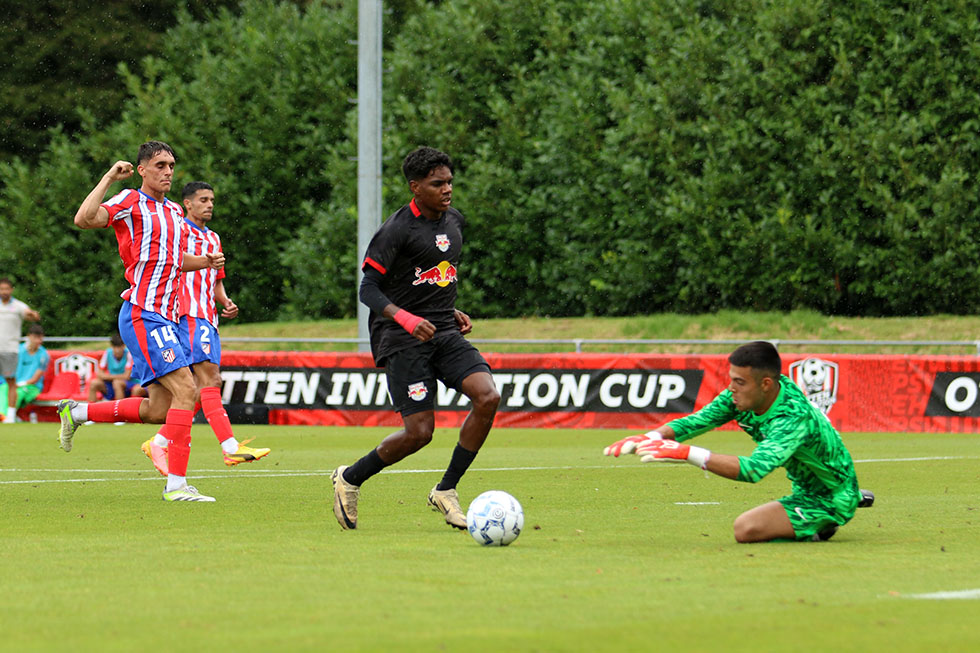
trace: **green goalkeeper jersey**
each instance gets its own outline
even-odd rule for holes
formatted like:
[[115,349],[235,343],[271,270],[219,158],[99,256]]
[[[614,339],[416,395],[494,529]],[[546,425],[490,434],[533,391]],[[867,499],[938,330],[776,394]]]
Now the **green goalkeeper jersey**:
[[774,402],[763,415],[737,410],[727,389],[696,413],[669,423],[678,441],[685,441],[733,420],[759,444],[749,457],[739,456],[740,470],[737,480],[755,483],[780,466],[784,467],[796,493],[830,497],[841,492],[857,491],[857,480],[852,459],[839,434],[826,417],[814,407],[799,388],[784,374],[779,379],[781,389]]

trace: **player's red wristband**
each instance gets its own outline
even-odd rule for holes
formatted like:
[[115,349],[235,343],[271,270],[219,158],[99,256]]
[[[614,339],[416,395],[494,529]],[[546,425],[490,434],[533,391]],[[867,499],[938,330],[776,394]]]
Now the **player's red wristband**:
[[414,330],[424,319],[403,309],[399,309],[392,318],[410,334],[414,334]]

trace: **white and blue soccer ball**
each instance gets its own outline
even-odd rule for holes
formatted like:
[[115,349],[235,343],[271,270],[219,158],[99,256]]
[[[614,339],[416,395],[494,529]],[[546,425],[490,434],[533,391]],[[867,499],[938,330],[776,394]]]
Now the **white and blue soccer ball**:
[[505,546],[517,539],[524,525],[524,516],[521,504],[511,495],[501,490],[491,490],[481,494],[472,501],[466,515],[469,533],[480,544],[486,546]]

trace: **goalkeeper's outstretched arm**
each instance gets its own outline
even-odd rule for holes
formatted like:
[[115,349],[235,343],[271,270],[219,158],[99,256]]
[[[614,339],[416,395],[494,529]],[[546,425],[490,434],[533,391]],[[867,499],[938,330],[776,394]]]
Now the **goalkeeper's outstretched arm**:
[[640,456],[642,462],[652,462],[666,460],[682,460],[720,476],[734,480],[739,480],[741,468],[740,457],[714,453],[706,449],[681,443],[674,440],[665,439],[663,440],[649,440],[637,445],[635,449],[636,455]]
[[720,476],[734,480],[738,480],[740,473],[740,457],[737,456],[712,453],[710,458],[705,468],[708,471]]

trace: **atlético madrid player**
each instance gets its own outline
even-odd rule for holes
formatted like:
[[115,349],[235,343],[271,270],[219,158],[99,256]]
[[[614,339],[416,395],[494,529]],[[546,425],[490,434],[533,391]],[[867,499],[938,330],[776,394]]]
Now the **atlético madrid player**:
[[[179,311],[179,333],[187,361],[191,366],[201,407],[222,448],[225,465],[232,466],[257,460],[270,452],[269,448],[254,448],[246,446],[248,441],[238,444],[220,396],[221,381],[220,372],[221,346],[218,331],[217,300],[223,308],[221,316],[229,319],[237,316],[238,308],[226,293],[224,285],[225,269],[204,268],[185,273]],[[205,182],[195,181],[185,185],[182,191],[185,220],[189,228],[186,253],[195,256],[216,255],[222,253],[220,237],[207,226],[212,219],[215,199],[213,187]],[[141,448],[162,475],[168,475],[167,438],[160,433],[144,442]]]
[[84,229],[112,227],[115,232],[129,288],[122,293],[123,302],[118,321],[119,332],[134,358],[134,371],[148,390],[149,398],[134,397],[88,404],[63,399],[58,405],[61,447],[67,452],[72,449],[72,439],[79,424],[88,420],[100,422],[164,423],[161,432],[168,441],[169,472],[163,498],[168,501],[215,501],[186,483],[195,393],[195,383],[178,335],[178,306],[183,272],[205,268],[220,269],[224,263],[223,254],[185,255],[188,232],[181,207],[164,196],[171,186],[176,160],[172,148],[164,142],[150,141],[139,146],[136,169],[143,180],[140,189],[126,189],[103,203],[103,198],[112,184],[133,176],[133,164],[126,161],[115,162],[84,200],[74,218],[75,225]]
[[463,336],[473,328],[469,317],[455,308],[458,264],[462,245],[463,216],[451,207],[453,167],[448,155],[427,146],[409,153],[402,168],[414,196],[411,202],[388,218],[371,240],[362,267],[364,273],[359,299],[371,309],[370,326],[371,347],[376,364],[385,367],[390,397],[405,425],[352,465],[338,467],[332,474],[335,516],[343,529],[357,528],[357,502],[362,482],[430,443],[434,428],[434,402],[438,379],[469,397],[473,405],[461,428],[458,442],[443,478],[428,494],[428,502],[451,526],[465,530],[467,521],[460,507],[456,486],[487,438],[500,398],[486,360]]

